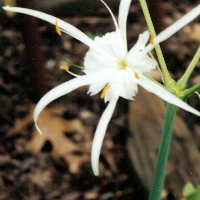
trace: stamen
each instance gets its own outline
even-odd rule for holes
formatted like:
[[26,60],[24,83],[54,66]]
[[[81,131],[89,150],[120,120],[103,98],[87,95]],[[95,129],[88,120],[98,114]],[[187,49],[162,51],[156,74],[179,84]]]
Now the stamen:
[[85,68],[78,65],[76,65],[72,63],[65,59],[63,59],[63,60],[74,67],[84,70]]
[[69,71],[69,67],[66,65],[62,65],[64,66],[59,67],[64,70]]
[[107,86],[106,85],[102,92],[100,97],[103,99],[104,98],[107,91],[110,87],[109,83]]
[[[157,63],[157,66],[156,66],[159,72],[163,83],[164,83],[164,78],[163,73],[161,69]],[[156,61],[154,57],[151,52],[147,52],[150,54],[151,58],[155,60]]]
[[60,67],[61,69],[65,70],[70,74],[73,76],[77,77],[81,77],[79,75],[72,73],[74,72],[69,71],[69,67],[66,65],[64,65]]
[[58,25],[58,20],[57,18],[55,23],[56,29],[56,31],[58,35],[61,35],[61,33],[60,29]]
[[153,46],[154,41],[153,43],[154,37],[154,35],[153,34],[149,35],[151,36],[150,38],[150,42]]
[[135,77],[138,79],[140,79],[137,73],[135,73]]

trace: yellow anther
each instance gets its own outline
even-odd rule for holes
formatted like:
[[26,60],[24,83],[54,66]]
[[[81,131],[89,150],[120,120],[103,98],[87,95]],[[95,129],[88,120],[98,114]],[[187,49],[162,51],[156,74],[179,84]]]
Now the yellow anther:
[[56,31],[58,35],[61,35],[61,33],[60,29],[58,25],[58,20],[57,18],[55,23],[56,29]]
[[62,69],[68,71],[69,69],[70,68],[66,65],[64,65],[60,67]]
[[153,34],[149,35],[151,36],[150,39],[150,43],[153,44],[154,36]]
[[110,87],[109,83],[107,86],[106,85],[101,94],[101,98],[103,99],[104,98],[107,91]]
[[138,79],[140,79],[137,73],[135,73],[135,77]]

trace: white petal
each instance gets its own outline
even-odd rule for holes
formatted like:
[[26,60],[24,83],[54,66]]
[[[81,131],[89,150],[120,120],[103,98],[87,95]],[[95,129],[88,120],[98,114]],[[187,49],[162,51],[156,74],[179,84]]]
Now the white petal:
[[106,109],[101,117],[101,118],[99,122],[95,133],[93,142],[92,146],[91,159],[92,167],[93,171],[96,176],[99,175],[99,166],[98,168],[100,152],[102,144],[106,131],[107,127],[112,115],[117,102],[118,98],[115,98],[111,100]]
[[131,1],[132,0],[121,0],[120,6],[119,9],[119,15],[118,19],[120,31],[125,45],[126,45],[126,50],[127,48],[127,41],[126,28],[127,18],[128,14]]
[[100,0],[106,7],[110,13],[112,18],[114,22],[115,28],[116,26],[116,31],[118,38],[118,42],[120,46],[121,47],[117,50],[123,55],[124,58],[127,52],[126,44],[123,39],[120,31],[116,20],[114,15],[106,3],[102,0]]
[[105,94],[104,102],[110,101],[114,98],[116,98],[119,96],[129,100],[133,100],[133,98],[132,97],[136,95],[137,91],[137,78],[135,77],[135,73],[130,70],[119,70],[114,73],[110,74],[110,79],[109,77],[108,83],[110,86],[110,87]]
[[143,76],[138,82],[139,86],[140,85],[148,91],[155,94],[161,98],[169,103],[173,104],[187,111],[197,115],[200,116],[200,112],[190,106],[182,100],[177,97],[165,89],[149,79]]
[[131,65],[133,70],[137,73],[150,72],[152,70],[156,68],[157,62],[153,59],[151,58],[146,54],[141,53],[141,55],[139,55],[133,59],[129,60],[129,65]]
[[144,50],[145,46],[147,43],[149,39],[150,35],[149,31],[145,31],[141,34],[140,34],[137,42],[131,49],[129,52],[129,54],[130,54],[137,50]]
[[[114,58],[115,58],[115,60],[109,58],[104,56],[105,55],[100,54],[92,49],[89,49],[89,50],[86,55],[85,60],[85,64],[88,63],[86,67],[86,64],[85,67],[90,69],[93,68],[97,68],[100,66],[98,65],[101,61],[101,63],[107,63],[108,66],[112,65],[113,61],[115,61],[115,63],[119,60],[123,58],[123,56],[119,50],[121,47],[121,45],[119,43],[119,38],[117,33],[116,31],[114,32],[107,33],[103,36],[101,37],[96,37],[94,40],[94,45],[98,46],[99,48],[104,49],[104,52]],[[96,60],[97,61],[95,63],[94,60]],[[99,62],[97,62],[98,59]],[[92,65],[91,67],[89,66]]]
[[104,81],[104,77],[102,80],[102,76],[100,80],[98,75],[96,78],[96,80],[92,81],[92,85],[91,83],[88,93],[89,94],[91,95],[89,96],[93,96],[99,93],[106,85],[108,81],[106,78]]
[[149,44],[145,50],[146,51],[148,52],[152,50],[155,46],[157,44],[167,39],[175,33],[185,26],[197,17],[200,13],[200,4],[197,6],[189,12],[182,17],[181,19],[177,20],[174,24],[167,28],[163,31],[157,35],[158,36],[153,39],[154,43],[153,45]]
[[36,106],[34,113],[34,119],[36,127],[40,134],[42,133],[37,124],[37,120],[40,113],[49,103],[62,96],[82,86],[90,84],[90,81],[85,78],[75,78],[62,84],[54,88],[42,97],[41,99]]
[[6,6],[2,8],[4,9],[13,12],[21,13],[33,16],[39,18],[48,22],[55,25],[57,19],[57,23],[61,30],[75,38],[88,46],[92,48],[96,51],[107,57],[111,59],[115,59],[114,58],[107,54],[105,52],[103,49],[94,44],[93,40],[91,39],[86,35],[78,29],[70,24],[66,22],[48,14],[42,12],[24,8]]

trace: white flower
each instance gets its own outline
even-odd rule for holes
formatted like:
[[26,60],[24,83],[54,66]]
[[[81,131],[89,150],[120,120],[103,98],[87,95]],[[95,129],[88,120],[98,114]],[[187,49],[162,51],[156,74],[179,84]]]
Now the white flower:
[[38,131],[41,132],[37,125],[37,119],[40,113],[49,103],[63,95],[67,94],[75,89],[85,85],[91,85],[88,92],[92,96],[103,90],[102,94],[102,98],[104,98],[105,102],[110,101],[100,120],[96,130],[92,147],[91,159],[93,172],[94,171],[95,176],[99,174],[98,164],[100,152],[105,133],[118,99],[120,97],[131,100],[136,95],[138,88],[138,84],[145,88],[146,90],[155,94],[164,100],[199,116],[199,112],[174,95],[169,92],[164,88],[154,82],[143,75],[143,72],[149,72],[156,68],[157,63],[146,54],[153,49],[155,45],[170,37],[173,34],[195,18],[200,12],[200,4],[181,19],[154,38],[153,43],[148,45],[145,47],[149,39],[149,32],[147,31],[139,35],[139,38],[135,46],[128,51],[127,49],[126,28],[126,24],[128,12],[130,6],[131,0],[121,0],[119,11],[119,15],[118,24],[111,11],[107,5],[101,0],[103,4],[107,7],[113,19],[116,29],[114,32],[108,33],[101,37],[96,37],[93,41],[82,32],[73,26],[57,18],[44,13],[24,8],[10,7],[4,7],[5,10],[27,14],[40,18],[56,25],[58,33],[60,26],[61,31],[66,33],[77,39],[90,47],[85,57],[84,70],[85,75],[81,76],[75,75],[75,78],[58,86],[43,96],[37,105],[34,114],[34,118]]

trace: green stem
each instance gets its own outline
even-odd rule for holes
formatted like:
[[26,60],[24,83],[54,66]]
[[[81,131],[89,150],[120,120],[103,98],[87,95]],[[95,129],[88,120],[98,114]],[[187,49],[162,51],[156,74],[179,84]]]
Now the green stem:
[[177,82],[176,86],[178,86],[180,90],[184,90],[186,88],[187,84],[187,82],[196,65],[200,58],[200,47],[199,47],[196,53],[187,69],[184,74]]
[[[161,49],[159,44],[158,43],[155,47],[155,49],[160,65],[161,68],[163,73],[165,84],[165,86],[168,86],[172,80],[172,78],[171,78],[166,65]],[[156,33],[153,25],[149,11],[145,0],[139,0],[145,17],[147,24],[148,27],[151,34],[153,34],[154,37],[156,37]]]
[[167,106],[167,110],[166,112],[164,125],[162,133],[160,146],[158,154],[157,162],[156,166],[153,180],[150,193],[149,200],[160,200],[161,198],[161,193],[163,188],[165,175],[166,167],[168,158],[169,150],[171,139],[173,128],[174,121],[176,113],[176,106],[168,103]]

